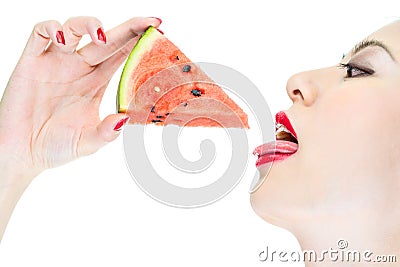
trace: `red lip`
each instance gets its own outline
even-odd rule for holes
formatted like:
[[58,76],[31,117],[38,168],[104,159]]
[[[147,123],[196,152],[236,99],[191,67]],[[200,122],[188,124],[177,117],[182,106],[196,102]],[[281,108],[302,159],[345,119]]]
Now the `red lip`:
[[281,111],[275,115],[276,124],[277,123],[284,125],[290,132],[291,132],[293,136],[297,139],[297,135],[295,131],[294,130],[293,126],[291,125],[290,121],[285,112]]
[[[292,155],[296,152],[298,148],[298,144],[294,142],[282,140],[275,140],[277,141],[270,142],[262,145],[258,147],[254,150],[253,154],[257,156],[258,158],[256,162],[256,167],[268,163],[276,161],[284,160]],[[282,110],[276,114],[275,118],[276,120],[276,124],[281,124],[285,126],[288,131],[297,139],[297,135],[286,114]]]

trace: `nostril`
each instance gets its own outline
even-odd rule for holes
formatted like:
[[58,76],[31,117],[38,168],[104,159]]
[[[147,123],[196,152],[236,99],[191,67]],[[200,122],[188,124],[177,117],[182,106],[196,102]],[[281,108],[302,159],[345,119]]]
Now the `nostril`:
[[297,98],[300,97],[303,101],[304,99],[302,92],[301,93],[300,89],[294,89],[292,92],[293,96]]

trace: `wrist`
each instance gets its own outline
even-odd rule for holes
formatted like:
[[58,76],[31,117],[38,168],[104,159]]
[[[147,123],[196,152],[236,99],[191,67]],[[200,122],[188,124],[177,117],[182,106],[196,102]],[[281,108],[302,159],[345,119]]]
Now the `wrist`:
[[15,161],[9,158],[5,160],[5,159],[0,156],[0,222],[0,242],[1,240],[9,219],[18,201],[30,183],[37,174],[33,169],[29,170],[24,164],[15,164],[19,161]]
[[0,155],[0,187],[13,189],[12,188],[18,189],[16,188],[26,188],[30,183],[30,182],[41,172],[29,166],[24,162],[11,157],[6,158],[2,156],[4,155]]

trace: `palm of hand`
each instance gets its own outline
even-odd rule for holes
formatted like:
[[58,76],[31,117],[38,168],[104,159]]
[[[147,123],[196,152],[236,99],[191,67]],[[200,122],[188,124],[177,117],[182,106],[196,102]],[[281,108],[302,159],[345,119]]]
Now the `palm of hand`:
[[[12,132],[13,135],[18,133],[17,139],[19,143],[30,144],[25,147],[23,152],[29,154],[34,165],[41,165],[47,168],[59,165],[84,154],[79,144],[83,131],[96,127],[100,122],[98,115],[98,110],[105,87],[109,81],[109,77],[98,75],[98,68],[89,66],[76,52],[70,55],[62,55],[55,53],[49,53],[40,58],[22,58],[18,65],[8,86],[13,88],[14,96],[10,98],[9,109],[20,116],[14,119],[9,126],[12,129],[25,129],[22,131]],[[29,86],[21,87],[21,83]]]

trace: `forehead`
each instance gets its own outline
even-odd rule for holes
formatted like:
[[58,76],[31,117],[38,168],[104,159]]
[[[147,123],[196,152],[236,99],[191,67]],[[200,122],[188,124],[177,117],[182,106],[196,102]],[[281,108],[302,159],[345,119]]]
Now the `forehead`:
[[399,59],[400,57],[400,20],[398,20],[394,22],[385,26],[368,36],[368,39],[375,39],[382,42],[387,46],[394,56],[395,58]]

